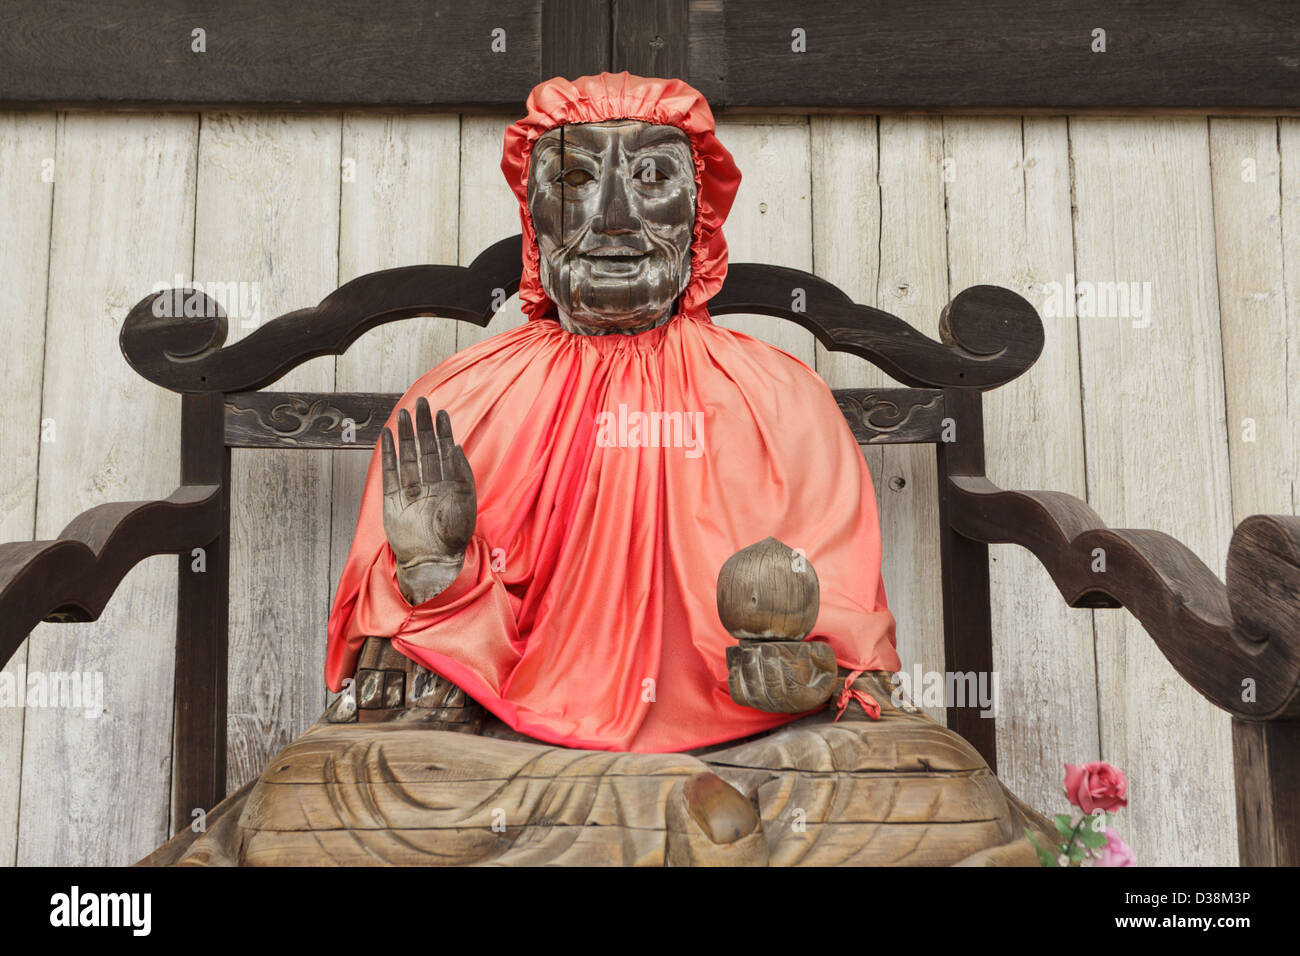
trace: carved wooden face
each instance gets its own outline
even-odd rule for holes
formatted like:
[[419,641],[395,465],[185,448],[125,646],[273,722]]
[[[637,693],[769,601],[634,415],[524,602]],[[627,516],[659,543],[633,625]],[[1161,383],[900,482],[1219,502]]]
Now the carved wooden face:
[[665,322],[690,276],[690,249],[696,201],[693,158],[688,137],[679,129],[630,119],[597,123],[568,125],[547,132],[536,142],[531,159],[528,199],[539,248],[541,286],[560,310],[560,320],[570,331],[593,333],[638,331]]

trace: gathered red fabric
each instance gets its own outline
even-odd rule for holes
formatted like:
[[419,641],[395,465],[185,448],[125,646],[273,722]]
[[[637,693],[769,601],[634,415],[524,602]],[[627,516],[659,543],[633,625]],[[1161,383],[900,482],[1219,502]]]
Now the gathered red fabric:
[[[725,277],[727,254],[721,227],[737,191],[741,175],[714,133],[714,120],[705,99],[680,80],[646,79],[623,73],[544,82],[528,98],[527,116],[508,129],[501,168],[519,200],[525,241],[520,297],[530,321],[454,355],[412,384],[388,422],[423,395],[434,409],[446,409],[476,478],[478,522],[460,575],[446,591],[414,609],[401,594],[383,527],[380,450],[371,457],[356,532],[331,611],[325,674],[330,689],[342,690],[367,635],[390,638],[399,651],[454,682],[512,728],[553,744],[594,749],[664,752],[685,750],[748,736],[796,718],[738,706],[728,695],[725,647],[735,644],[718,619],[715,601],[718,572],[732,553],[771,535],[806,554],[822,583],[820,615],[808,639],[828,642],[841,665],[855,670],[897,670],[894,628],[880,576],[880,538],[874,492],[863,457],[826,384],[802,362],[754,338],[712,324],[705,305]],[[557,126],[622,118],[675,126],[687,133],[694,153],[698,193],[689,282],[669,323],[635,335],[582,335],[563,330],[539,280],[537,246],[525,195],[532,146],[543,132]]]

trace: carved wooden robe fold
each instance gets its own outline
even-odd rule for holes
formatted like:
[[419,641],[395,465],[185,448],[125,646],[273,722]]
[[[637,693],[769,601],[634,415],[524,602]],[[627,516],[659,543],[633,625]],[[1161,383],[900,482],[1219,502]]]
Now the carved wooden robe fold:
[[[184,832],[142,862],[149,864],[215,865],[668,865],[942,865],[983,863],[1037,865],[1023,827],[1050,831],[1050,825],[1008,794],[970,745],[923,714],[891,706],[889,686],[872,674],[858,680],[882,706],[881,720],[869,721],[855,703],[837,723],[830,708],[755,740],[694,754],[646,754],[575,750],[533,742],[450,732],[422,723],[318,724],[275,756],[259,779],[212,811],[205,835]],[[714,774],[749,800],[760,818],[759,828],[730,842],[714,843],[684,794],[687,787]]]

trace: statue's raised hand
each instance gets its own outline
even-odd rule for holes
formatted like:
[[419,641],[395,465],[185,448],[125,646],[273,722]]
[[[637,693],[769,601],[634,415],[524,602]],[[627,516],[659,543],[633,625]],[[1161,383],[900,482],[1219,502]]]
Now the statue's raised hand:
[[461,447],[455,444],[448,414],[443,409],[437,413],[436,428],[426,398],[417,401],[415,428],[406,409],[399,410],[397,449],[389,428],[382,431],[383,517],[385,533],[397,562],[397,579],[405,599],[414,606],[425,602],[452,584],[463,566],[464,552],[476,525],[476,493],[473,473]]

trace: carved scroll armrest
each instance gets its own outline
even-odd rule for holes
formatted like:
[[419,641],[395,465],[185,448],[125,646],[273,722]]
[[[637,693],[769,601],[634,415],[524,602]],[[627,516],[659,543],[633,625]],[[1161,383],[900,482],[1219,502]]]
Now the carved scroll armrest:
[[1125,607],[1139,620],[1180,675],[1211,702],[1237,716],[1256,720],[1300,717],[1300,517],[1255,515],[1242,522],[1233,534],[1227,558],[1226,586],[1192,551],[1172,537],[1153,530],[1109,529],[1085,502],[1063,493],[1002,490],[984,477],[950,477],[951,525],[955,531],[977,542],[1018,544],[1030,550],[1044,566],[1068,603],[1075,607]]
[[184,552],[211,542],[222,530],[221,490],[216,485],[182,485],[165,500],[109,503],[89,509],[72,520],[56,540],[0,543],[0,667],[8,660],[30,632],[41,621],[74,622],[95,620],[127,573],[144,558],[160,554]]

